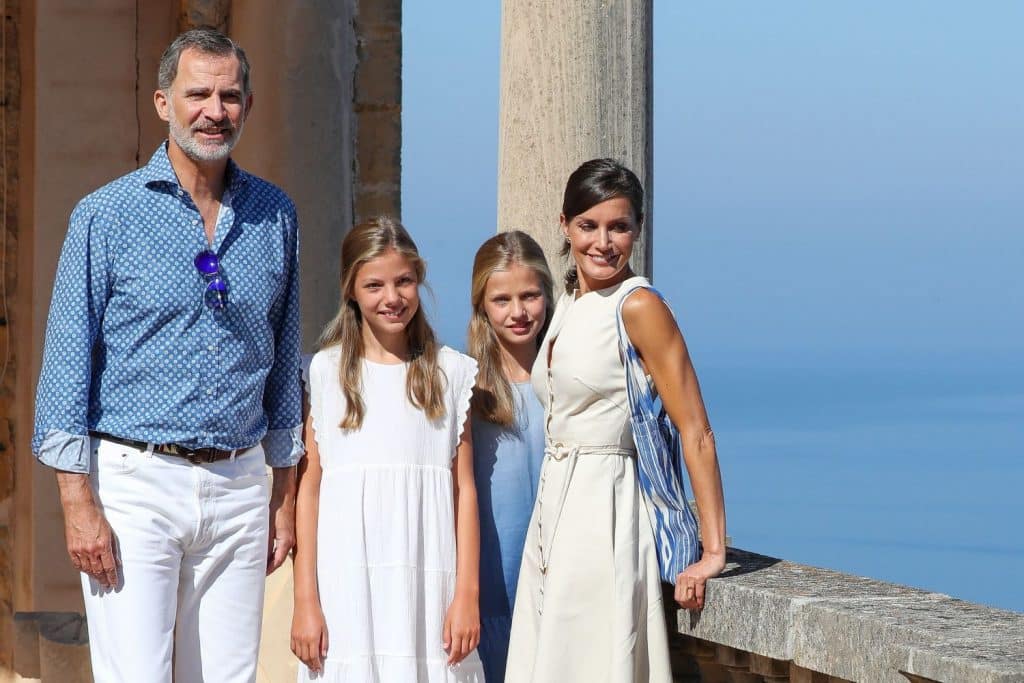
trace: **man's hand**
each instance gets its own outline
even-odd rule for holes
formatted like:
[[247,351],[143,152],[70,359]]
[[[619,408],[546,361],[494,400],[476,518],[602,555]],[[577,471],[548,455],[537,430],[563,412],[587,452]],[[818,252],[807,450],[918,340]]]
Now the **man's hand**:
[[273,481],[270,505],[270,532],[268,540],[267,573],[268,575],[280,567],[295,544],[295,506],[296,484],[296,467],[273,468]]
[[69,555],[75,568],[90,575],[105,589],[114,589],[119,581],[115,548],[115,537],[111,528],[93,495],[88,479],[89,475],[57,471],[57,478],[64,515],[66,544]]

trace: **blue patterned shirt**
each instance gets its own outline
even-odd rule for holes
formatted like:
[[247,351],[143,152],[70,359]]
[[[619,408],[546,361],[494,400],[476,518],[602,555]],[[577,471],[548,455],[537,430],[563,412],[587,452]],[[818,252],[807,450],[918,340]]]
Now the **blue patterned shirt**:
[[[42,370],[37,390],[33,451],[41,462],[62,471],[90,472],[89,430],[152,443],[179,443],[191,448],[244,449],[262,441],[270,466],[292,466],[302,456],[296,215],[293,204],[280,189],[228,163],[226,188],[212,246],[208,244],[200,214],[188,193],[179,184],[163,143],[147,165],[116,180],[84,198],[73,211],[60,258],[48,319]],[[206,282],[192,262],[197,253],[209,247],[217,253],[228,289],[227,304],[220,312],[208,309],[203,300]]]

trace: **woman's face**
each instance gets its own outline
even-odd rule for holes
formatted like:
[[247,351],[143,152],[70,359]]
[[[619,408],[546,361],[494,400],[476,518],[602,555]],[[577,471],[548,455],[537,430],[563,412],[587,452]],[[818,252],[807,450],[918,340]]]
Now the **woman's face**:
[[507,269],[495,271],[488,279],[483,298],[482,309],[500,344],[507,349],[529,344],[536,345],[536,338],[546,320],[546,302],[541,282],[535,271],[518,263],[512,263]]
[[599,203],[584,212],[569,219],[562,215],[561,222],[563,232],[569,241],[571,255],[577,266],[581,292],[593,291],[614,285],[630,276],[629,260],[635,240],[639,234],[639,226],[636,221],[632,206],[626,197],[616,197]]
[[404,331],[419,307],[418,281],[414,267],[405,257],[392,249],[379,256],[364,263],[358,270],[354,278],[352,298],[358,306],[362,317],[364,328],[368,327],[378,338],[384,338]]

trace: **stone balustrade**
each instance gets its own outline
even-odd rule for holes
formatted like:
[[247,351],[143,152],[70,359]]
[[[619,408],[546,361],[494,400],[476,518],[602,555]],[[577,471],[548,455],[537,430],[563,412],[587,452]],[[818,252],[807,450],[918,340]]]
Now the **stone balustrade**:
[[708,583],[706,607],[701,613],[675,609],[670,594],[666,593],[670,625],[674,625],[673,666],[677,681],[752,683],[788,681],[795,683],[835,683],[841,681],[890,682],[999,683],[1024,682],[1024,614],[986,607],[935,593],[798,564],[731,548],[725,573]]
[[[847,681],[874,683],[1024,683],[1024,614],[986,607],[935,593],[803,565],[730,548],[726,572],[708,583],[706,608],[700,613],[676,609],[668,591],[665,596],[672,636],[673,671],[677,682],[726,683],[841,683]],[[22,613],[15,616],[15,669],[21,680],[48,683],[86,683],[91,682],[84,617],[67,613]],[[291,657],[284,649],[274,656]]]

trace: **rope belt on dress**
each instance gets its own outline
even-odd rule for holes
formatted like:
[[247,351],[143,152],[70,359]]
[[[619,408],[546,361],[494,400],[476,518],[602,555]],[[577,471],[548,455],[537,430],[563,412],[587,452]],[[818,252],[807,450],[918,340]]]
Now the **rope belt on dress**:
[[592,446],[576,444],[571,445],[560,442],[547,442],[544,453],[545,458],[558,462],[568,460],[560,491],[555,502],[555,516],[551,531],[551,540],[545,556],[543,532],[543,509],[546,473],[546,468],[542,468],[537,498],[538,547],[540,558],[541,585],[540,590],[540,612],[543,608],[543,584],[549,565],[551,547],[553,544],[569,487],[579,456],[608,454],[629,457],[635,456],[635,451],[615,445],[606,445]]

